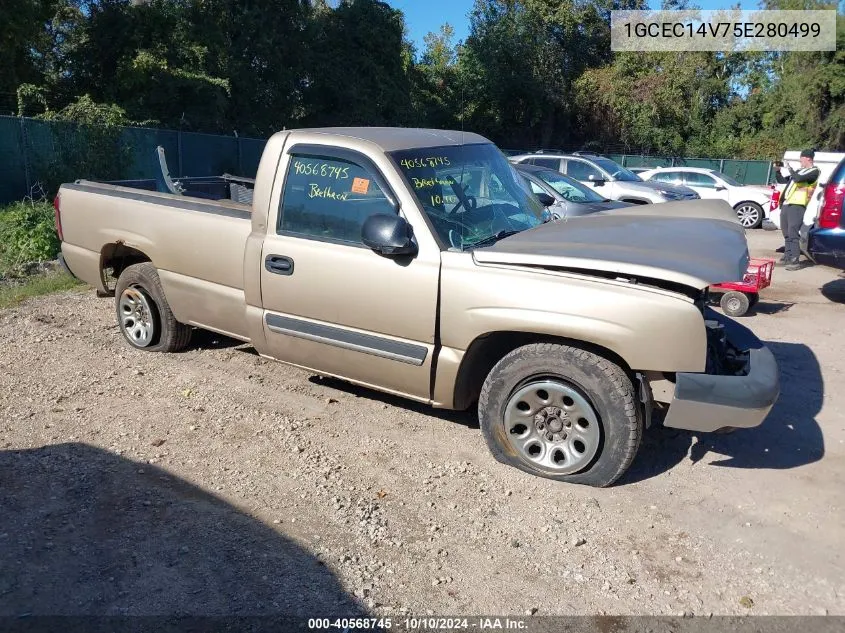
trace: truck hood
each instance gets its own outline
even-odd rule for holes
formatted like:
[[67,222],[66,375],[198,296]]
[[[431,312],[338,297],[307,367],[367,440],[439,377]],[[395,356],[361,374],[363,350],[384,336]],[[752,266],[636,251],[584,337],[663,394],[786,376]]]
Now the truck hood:
[[[628,278],[663,281],[700,290],[712,284],[742,280],[749,264],[749,254],[744,230],[726,202],[714,200],[660,203],[660,215],[645,212],[650,205],[597,213],[544,224],[503,239],[491,246],[475,249],[473,255],[476,263],[509,265],[574,270],[587,273],[614,274]],[[725,206],[732,217],[725,220]]]

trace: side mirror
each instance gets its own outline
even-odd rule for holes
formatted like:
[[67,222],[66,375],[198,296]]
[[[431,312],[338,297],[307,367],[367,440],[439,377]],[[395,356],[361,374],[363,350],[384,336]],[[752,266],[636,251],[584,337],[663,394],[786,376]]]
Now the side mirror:
[[535,194],[537,198],[544,207],[548,207],[555,204],[555,198],[551,195],[545,192],[540,192]]
[[723,191],[727,189],[727,187],[721,185],[717,185],[715,188],[716,191]]
[[402,216],[390,214],[374,214],[367,218],[362,227],[362,243],[377,253],[387,256],[396,256],[416,253],[417,246],[413,238],[413,228]]
[[605,180],[601,177],[597,177],[594,175],[590,175],[588,178],[589,182],[597,186],[601,186],[605,184]]

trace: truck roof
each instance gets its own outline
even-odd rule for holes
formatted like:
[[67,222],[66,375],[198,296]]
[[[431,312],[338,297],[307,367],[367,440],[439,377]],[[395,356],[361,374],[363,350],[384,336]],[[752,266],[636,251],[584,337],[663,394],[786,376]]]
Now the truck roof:
[[303,132],[339,136],[343,136],[373,143],[380,147],[385,152],[414,149],[438,146],[456,146],[477,143],[490,143],[490,140],[472,132],[466,132],[458,130],[450,130],[419,128],[387,127],[329,127],[325,128],[293,128],[285,132]]

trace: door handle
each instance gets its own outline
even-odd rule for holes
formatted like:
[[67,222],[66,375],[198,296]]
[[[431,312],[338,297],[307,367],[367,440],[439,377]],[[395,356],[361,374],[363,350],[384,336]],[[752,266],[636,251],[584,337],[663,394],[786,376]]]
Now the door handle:
[[265,259],[265,268],[271,273],[289,276],[294,272],[294,263],[292,259],[288,257],[276,255],[268,255]]

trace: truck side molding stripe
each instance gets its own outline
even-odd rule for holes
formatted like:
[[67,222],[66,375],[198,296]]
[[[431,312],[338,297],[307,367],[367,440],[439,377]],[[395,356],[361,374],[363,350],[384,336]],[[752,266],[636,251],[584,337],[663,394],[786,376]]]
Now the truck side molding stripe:
[[273,314],[266,314],[265,321],[269,329],[273,332],[292,336],[381,357],[409,364],[420,366],[424,363],[428,349],[424,346],[407,343],[368,334],[364,334],[340,328]]
[[168,207],[214,214],[241,219],[251,219],[251,213],[247,210],[241,210],[222,206],[215,204],[207,204],[195,199],[187,198],[183,200],[175,195],[163,197],[146,194],[139,191],[127,191],[111,188],[105,188],[79,183],[62,184],[62,189],[79,191],[139,201]]

